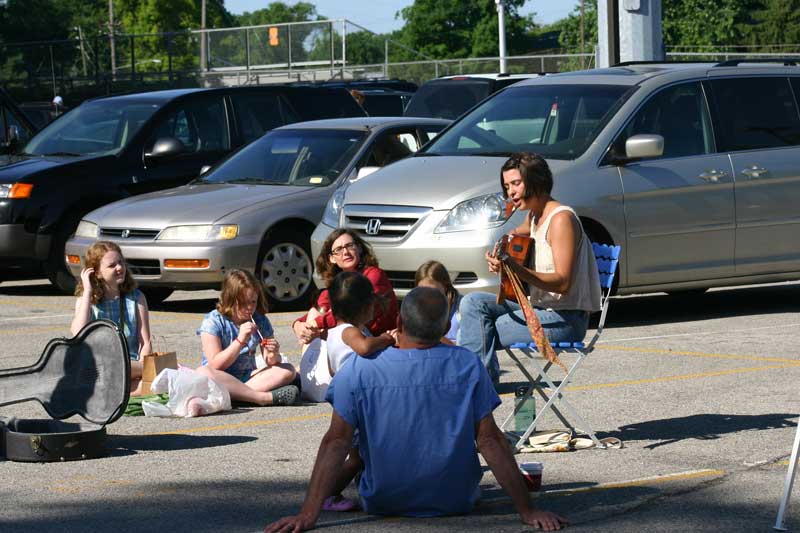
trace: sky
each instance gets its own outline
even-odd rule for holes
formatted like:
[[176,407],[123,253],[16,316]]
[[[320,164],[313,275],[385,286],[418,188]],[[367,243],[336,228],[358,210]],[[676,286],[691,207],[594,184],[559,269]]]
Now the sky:
[[[345,18],[376,33],[386,33],[398,29],[402,26],[402,19],[395,19],[395,14],[404,7],[413,4],[413,0],[304,0],[317,6],[317,12],[331,19],[340,19]],[[545,24],[553,22],[569,14],[580,1],[576,0],[527,0],[521,10],[522,15],[536,12],[536,23]],[[253,11],[267,7],[271,0],[225,0],[225,7],[232,13],[239,14],[245,11]],[[285,4],[294,5],[298,0],[282,0]]]

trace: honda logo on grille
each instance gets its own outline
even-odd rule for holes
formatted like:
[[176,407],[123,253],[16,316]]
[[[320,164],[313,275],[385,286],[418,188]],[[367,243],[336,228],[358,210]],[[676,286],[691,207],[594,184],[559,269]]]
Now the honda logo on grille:
[[380,231],[381,225],[381,220],[377,218],[372,218],[367,221],[365,230],[367,235],[378,235]]
[[121,233],[121,238],[126,239],[130,236],[130,230],[128,229],[124,229]]

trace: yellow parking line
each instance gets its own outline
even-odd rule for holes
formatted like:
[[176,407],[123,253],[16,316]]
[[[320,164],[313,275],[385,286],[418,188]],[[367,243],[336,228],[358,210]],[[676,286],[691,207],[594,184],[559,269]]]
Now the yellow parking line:
[[142,436],[173,435],[196,433],[207,431],[216,431],[270,425],[288,422],[304,421],[327,418],[331,417],[330,413],[325,414],[307,415],[292,417],[246,422],[213,426],[198,427],[164,432],[142,434]]
[[620,346],[603,344],[603,349],[631,352],[654,353],[683,356],[724,359],[737,360],[746,360],[770,362],[791,363],[800,363],[800,358],[796,359],[775,357],[765,357],[749,355],[722,354],[662,349],[655,349],[638,347]]

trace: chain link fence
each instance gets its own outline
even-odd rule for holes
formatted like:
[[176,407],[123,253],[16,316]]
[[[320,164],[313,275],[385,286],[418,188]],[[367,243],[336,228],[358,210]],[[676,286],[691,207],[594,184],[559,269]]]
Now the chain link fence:
[[[421,83],[438,76],[500,72],[500,58],[495,57],[440,60],[432,58],[347,20],[343,19],[232,28],[197,30],[152,34],[129,34],[103,35],[71,40],[0,44],[0,74],[3,86],[19,101],[48,100],[60,93],[71,106],[90,96],[167,88],[277,83],[292,81],[321,81],[333,79],[396,78]],[[800,58],[800,45],[772,45],[753,47],[668,47],[667,59],[680,61],[720,61],[749,58],[769,59]],[[552,53],[506,57],[506,69],[508,73],[561,72],[595,67],[594,54]]]

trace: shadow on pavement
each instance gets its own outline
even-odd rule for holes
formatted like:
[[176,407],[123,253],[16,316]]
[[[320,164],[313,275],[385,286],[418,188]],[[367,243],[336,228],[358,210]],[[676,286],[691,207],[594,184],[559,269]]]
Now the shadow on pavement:
[[109,456],[116,456],[130,455],[142,451],[165,451],[188,450],[234,445],[254,441],[258,437],[248,436],[202,436],[182,434],[168,434],[166,435],[139,435],[127,436],[110,435],[108,439]]
[[797,415],[788,413],[782,414],[773,414],[745,415],[722,414],[700,414],[676,418],[647,421],[621,426],[618,431],[603,433],[601,437],[615,437],[620,439],[624,442],[639,441],[657,441],[643,447],[649,449],[679,442],[686,439],[707,440],[719,439],[722,435],[747,431],[752,431],[795,427]]
[[796,312],[800,311],[800,284],[781,284],[768,286],[735,288],[698,294],[675,295],[657,294],[634,297],[615,298],[610,303],[606,326],[611,328],[662,324],[754,315],[763,315]]

